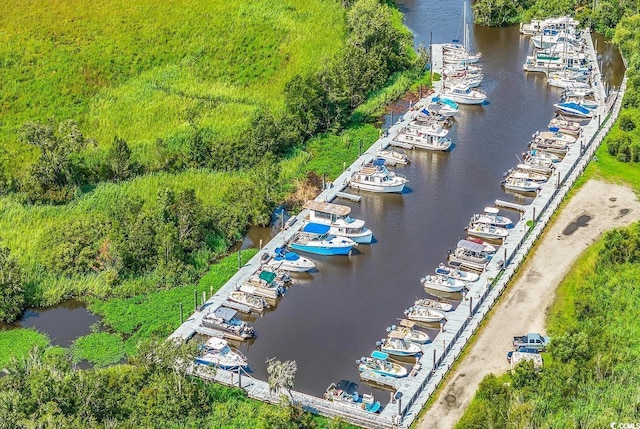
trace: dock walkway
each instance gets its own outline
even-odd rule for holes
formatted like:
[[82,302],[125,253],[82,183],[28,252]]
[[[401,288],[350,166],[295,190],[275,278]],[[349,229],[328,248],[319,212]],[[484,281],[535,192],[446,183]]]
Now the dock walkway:
[[[591,37],[586,37],[592,63],[596,70],[596,100],[600,106],[597,115],[584,127],[582,135],[558,166],[551,179],[545,183],[532,203],[526,206],[510,207],[521,211],[521,217],[478,281],[469,284],[469,290],[456,310],[448,313],[445,327],[430,343],[423,346],[424,353],[420,361],[420,369],[407,377],[394,381],[394,387],[403,395],[394,404],[388,403],[378,416],[298,392],[292,392],[293,400],[309,411],[332,417],[338,416],[354,424],[369,428],[409,427],[447,373],[484,317],[492,307],[548,223],[552,215],[589,162],[618,115],[626,83],[625,78],[619,91],[606,100]],[[304,209],[289,228],[284,229],[239,270],[225,285],[170,336],[186,341],[197,332],[202,332],[201,322],[206,311],[213,311],[223,303],[234,288],[249,278],[259,267],[263,255],[285,245],[303,225],[302,219],[308,215]],[[331,201],[343,194],[350,177],[359,167],[373,159],[378,149],[388,147],[396,135],[416,114],[410,110],[393,124],[385,135],[375,143],[335,180],[332,187],[324,190],[316,197],[316,201]],[[250,397],[273,403],[280,402],[269,390],[266,382],[243,376],[242,385]],[[238,385],[238,375],[220,369],[214,375],[194,368],[195,375],[228,385]],[[434,72],[442,72],[442,45],[433,45],[432,54]],[[436,92],[441,90],[441,82],[433,82]],[[415,104],[427,102],[423,99]]]

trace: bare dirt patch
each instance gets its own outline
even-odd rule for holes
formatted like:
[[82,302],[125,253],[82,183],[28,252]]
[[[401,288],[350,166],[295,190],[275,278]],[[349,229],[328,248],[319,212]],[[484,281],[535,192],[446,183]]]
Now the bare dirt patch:
[[627,225],[640,219],[640,204],[631,188],[590,179],[572,198],[544,234],[517,280],[510,285],[490,314],[491,319],[484,327],[466,356],[453,373],[448,376],[437,400],[418,423],[417,428],[451,428],[457,423],[472,399],[482,378],[489,373],[501,373],[509,369],[505,356],[511,348],[512,336],[532,332],[543,332],[547,310],[554,300],[555,290],[579,255],[605,231],[617,227]]

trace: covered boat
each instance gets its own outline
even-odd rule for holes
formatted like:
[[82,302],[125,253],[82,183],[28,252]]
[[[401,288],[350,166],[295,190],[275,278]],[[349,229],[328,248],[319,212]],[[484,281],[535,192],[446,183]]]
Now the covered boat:
[[445,312],[451,311],[453,307],[452,304],[445,302],[427,298],[423,298],[421,299],[417,299],[414,303],[414,307],[426,307]]
[[429,335],[425,332],[415,329],[415,322],[407,319],[401,319],[398,325],[392,325],[385,330],[390,334],[393,333],[401,334],[405,340],[420,344],[425,344],[430,340]]
[[377,374],[390,377],[400,378],[408,375],[408,370],[403,366],[399,364],[388,361],[388,354],[374,349],[370,357],[362,357],[357,361],[359,372],[367,371],[371,371]]
[[379,149],[375,152],[377,157],[385,159],[385,161],[390,162],[396,164],[401,164],[405,165],[410,163],[409,157],[405,154],[395,150],[387,149]]
[[330,401],[348,405],[361,409],[371,413],[376,413],[380,411],[381,405],[379,401],[375,401],[372,394],[362,394],[358,393],[359,385],[353,381],[345,380],[341,380],[337,383],[331,383],[326,390],[324,396],[325,399]]
[[305,224],[301,231],[294,235],[289,244],[292,249],[323,255],[348,255],[356,244],[354,241],[346,237],[336,236],[329,233],[330,227],[329,225],[314,223],[310,223]]
[[479,214],[473,214],[471,221],[476,222],[483,223],[498,226],[506,227],[512,224],[512,220],[504,216],[499,215],[499,209],[494,207],[485,207],[483,213]]
[[554,106],[559,112],[565,115],[586,119],[591,119],[593,116],[593,111],[577,103],[573,102],[564,102],[562,103],[555,103]]
[[457,267],[459,266],[479,271],[483,271],[490,259],[490,255],[485,251],[483,245],[466,240],[460,240],[457,244],[457,246],[455,250],[449,254],[449,264]]
[[540,140],[541,141],[546,141],[559,142],[567,144],[572,144],[577,140],[576,137],[568,134],[561,133],[559,128],[555,127],[551,127],[546,131],[538,131],[532,135],[534,141]]
[[582,128],[579,122],[567,120],[562,115],[558,115],[550,120],[547,128],[557,128],[561,133],[570,135],[578,137],[582,132]]
[[246,357],[242,353],[237,350],[232,350],[229,346],[226,340],[216,337],[212,337],[203,345],[202,349],[204,353],[202,355],[195,358],[195,363],[199,364],[212,366],[227,370],[234,370],[240,368],[245,368],[248,366]]
[[534,182],[529,180],[510,178],[503,181],[503,186],[505,189],[517,192],[533,192],[537,191],[540,187],[540,183]]
[[497,251],[497,247],[496,246],[485,241],[480,238],[476,237],[468,237],[464,240],[468,241],[483,245],[484,247],[484,251],[488,254],[493,254]]
[[272,268],[281,269],[292,272],[304,272],[312,270],[315,268],[315,263],[312,259],[301,256],[295,252],[289,250],[285,248],[279,247],[274,250],[274,256],[267,260],[267,265],[271,266]]
[[467,234],[485,239],[494,240],[499,240],[504,239],[508,236],[509,232],[506,228],[497,226],[490,224],[479,222],[475,222],[471,221],[467,228]]
[[385,167],[384,159],[377,158],[364,165],[352,175],[349,181],[349,186],[353,188],[372,192],[387,193],[401,193],[408,180],[403,176],[390,171]]
[[229,295],[227,300],[242,304],[250,308],[252,311],[260,313],[270,306],[269,305],[264,298],[254,295],[249,292],[250,289],[232,291]]
[[380,341],[380,350],[390,355],[401,356],[413,356],[424,353],[422,349],[418,344],[406,340],[403,334],[394,332],[390,332],[387,338]]
[[372,243],[372,231],[365,227],[365,221],[350,217],[351,208],[347,206],[320,201],[310,200],[304,204],[304,208],[309,210],[309,222],[330,226],[329,233],[338,236],[346,237],[357,243]]
[[201,321],[202,326],[227,332],[243,340],[246,339],[253,338],[255,335],[254,329],[245,322],[235,317],[237,311],[230,308],[224,307],[219,307],[213,312],[206,313]]
[[436,96],[437,97],[433,97],[427,106],[428,111],[435,112],[446,117],[452,117],[456,116],[459,112],[458,104],[453,101],[449,99]]

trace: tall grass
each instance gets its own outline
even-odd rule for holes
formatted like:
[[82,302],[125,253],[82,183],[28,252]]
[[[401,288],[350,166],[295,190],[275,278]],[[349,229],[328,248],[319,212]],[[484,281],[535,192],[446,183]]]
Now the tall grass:
[[45,335],[33,329],[24,329],[20,329],[0,330],[0,369],[4,368],[10,361],[11,357],[20,358],[27,356],[30,350],[36,346],[47,346],[49,343],[49,338]]

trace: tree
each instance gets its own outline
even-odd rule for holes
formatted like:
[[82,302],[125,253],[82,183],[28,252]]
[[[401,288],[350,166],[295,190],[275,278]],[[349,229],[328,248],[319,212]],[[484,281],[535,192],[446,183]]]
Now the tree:
[[106,162],[109,169],[111,178],[117,181],[127,180],[135,175],[139,169],[139,165],[135,162],[131,160],[131,151],[126,141],[123,139],[116,136],[112,145],[107,154]]
[[25,304],[25,298],[24,291],[22,287],[22,278],[20,270],[17,263],[11,254],[8,248],[0,244],[0,321],[5,322],[13,322],[23,311]]
[[282,362],[274,358],[266,359],[267,366],[268,380],[269,389],[271,393],[281,393],[284,389],[288,393],[290,398],[292,398],[291,390],[293,389],[295,380],[295,374],[297,370],[297,366],[296,361],[288,361]]

